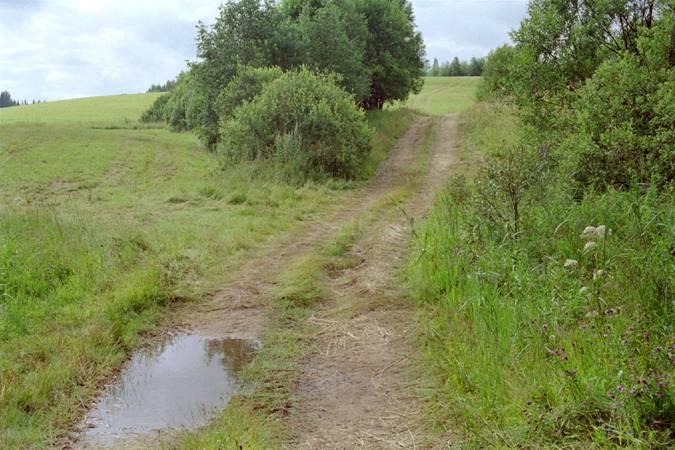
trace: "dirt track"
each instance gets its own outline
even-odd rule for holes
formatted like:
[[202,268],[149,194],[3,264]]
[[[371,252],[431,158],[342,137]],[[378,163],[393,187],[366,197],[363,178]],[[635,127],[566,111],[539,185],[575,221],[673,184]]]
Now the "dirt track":
[[[414,343],[415,327],[414,307],[407,299],[397,275],[405,260],[412,229],[410,221],[395,205],[391,204],[370,223],[351,251],[362,263],[355,267],[333,275],[325,290],[329,295],[311,320],[322,330],[311,338],[314,350],[303,363],[297,402],[291,406],[289,424],[297,439],[290,447],[311,449],[392,448],[423,448],[423,438],[410,366],[416,352]],[[266,326],[270,290],[274,288],[278,275],[296,259],[317,250],[344,225],[372,209],[400,188],[415,188],[402,207],[413,221],[419,220],[431,206],[436,191],[442,187],[458,158],[456,148],[457,123],[454,114],[439,118],[419,117],[402,137],[372,182],[365,188],[354,192],[332,211],[308,221],[305,225],[272,244],[261,255],[242,264],[224,283],[225,287],[204,302],[187,304],[176,312],[177,322],[201,335],[211,337],[258,338]],[[419,172],[410,170],[420,159],[424,140],[430,130],[432,134],[429,161]],[[79,447],[87,448],[92,443],[80,442]]]
[[[415,310],[401,287],[398,275],[405,261],[412,230],[410,222],[400,211],[392,210],[377,221],[356,244],[353,251],[363,262],[357,267],[340,274],[330,285],[331,298],[315,316],[314,321],[323,327],[317,338],[316,352],[304,363],[301,392],[302,401],[295,405],[292,414],[292,429],[299,431],[298,447],[307,449],[398,448],[424,448],[426,441],[419,418],[419,406],[414,393],[415,382],[411,364],[415,358]],[[435,120],[430,163],[425,178],[403,208],[414,221],[419,220],[431,206],[436,191],[444,184],[454,165],[458,163],[456,144],[457,123],[453,115]],[[404,139],[397,151],[413,154],[418,143],[413,139]]]

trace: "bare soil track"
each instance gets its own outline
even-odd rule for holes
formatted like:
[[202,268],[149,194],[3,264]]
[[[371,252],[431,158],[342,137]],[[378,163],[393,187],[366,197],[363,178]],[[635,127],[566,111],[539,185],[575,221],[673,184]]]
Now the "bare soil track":
[[[433,132],[430,163],[425,178],[403,207],[409,218],[396,209],[382,216],[356,244],[352,252],[363,261],[359,266],[345,271],[330,284],[331,298],[312,319],[323,327],[316,339],[316,350],[304,364],[300,400],[292,414],[293,427],[299,434],[298,446],[305,449],[402,448],[411,449],[431,446],[426,438],[414,389],[417,385],[412,367],[415,358],[415,312],[401,285],[398,275],[405,261],[414,222],[422,217],[431,205],[436,191],[443,186],[454,166],[459,162],[456,149],[456,120],[454,116],[447,116],[437,119]],[[397,151],[404,153],[415,152],[418,141],[404,138]]]
[[[298,389],[298,401],[292,405],[288,421],[297,439],[290,447],[310,449],[395,448],[423,448],[425,440],[414,390],[416,384],[411,366],[415,353],[415,312],[401,285],[398,275],[405,260],[413,228],[411,223],[420,219],[430,208],[436,191],[442,187],[459,159],[457,155],[457,120],[455,114],[437,118],[419,117],[398,143],[372,182],[366,187],[349,194],[341,205],[329,212],[309,220],[302,227],[273,243],[259,256],[246,261],[225,280],[222,289],[200,303],[187,303],[176,311],[176,323],[204,336],[254,339],[260,336],[266,325],[269,297],[279,275],[292,261],[318,249],[342,227],[384,200],[397,189],[414,187],[414,192],[400,208],[392,205],[378,214],[350,251],[362,262],[357,266],[334,274],[324,287],[328,295],[311,320],[320,329],[319,333],[310,337],[312,351],[302,365],[302,382]],[[433,126],[429,162],[421,172],[414,173],[409,170],[418,160],[428,128]]]

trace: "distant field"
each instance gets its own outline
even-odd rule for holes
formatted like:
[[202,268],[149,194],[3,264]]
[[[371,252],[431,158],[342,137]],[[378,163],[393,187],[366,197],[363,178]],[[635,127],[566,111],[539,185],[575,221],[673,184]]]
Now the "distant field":
[[148,93],[146,94],[130,94],[55,101],[25,106],[0,109],[0,124],[4,124],[20,122],[40,122],[44,123],[65,122],[91,122],[132,121],[138,120],[140,116],[160,94],[156,93]]
[[453,112],[462,112],[468,109],[475,101],[475,94],[480,78],[481,77],[426,77],[424,88],[420,94],[412,96],[403,106],[418,110],[426,114],[437,115],[441,115]]

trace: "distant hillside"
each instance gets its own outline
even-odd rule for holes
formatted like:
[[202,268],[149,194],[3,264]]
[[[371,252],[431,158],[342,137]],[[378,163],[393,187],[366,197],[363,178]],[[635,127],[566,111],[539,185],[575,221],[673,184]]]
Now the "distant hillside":
[[129,120],[138,120],[143,111],[147,109],[160,94],[156,93],[145,93],[143,94],[129,94],[83,98],[57,101],[11,108],[4,108],[0,110],[0,124],[23,122],[44,122],[49,123],[62,122],[105,122]]

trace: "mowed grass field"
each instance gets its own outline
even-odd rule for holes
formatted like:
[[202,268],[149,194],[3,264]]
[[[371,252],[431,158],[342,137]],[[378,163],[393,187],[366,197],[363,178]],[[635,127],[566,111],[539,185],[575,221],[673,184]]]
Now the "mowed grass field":
[[410,97],[408,101],[398,106],[401,106],[417,110],[423,113],[431,115],[443,115],[449,113],[458,113],[468,110],[475,102],[475,93],[481,77],[426,77],[424,87],[421,93]]
[[128,94],[100,97],[92,97],[57,101],[37,104],[26,107],[0,108],[0,124],[24,122],[66,123],[79,122],[113,122],[136,121],[154,100],[162,94],[156,93],[149,93],[145,94]]
[[[56,442],[80,416],[103,378],[113,373],[142,340],[140,336],[165,321],[173,303],[180,301],[195,301],[221,283],[246,258],[285,231],[340,203],[340,197],[354,185],[339,183],[310,183],[300,186],[289,184],[251,164],[224,168],[218,158],[204,149],[192,134],[171,132],[162,125],[139,124],[138,117],[155,99],[153,93],[61,101],[0,110],[0,431],[0,448],[43,448]],[[373,171],[397,139],[407,128],[415,113],[409,110],[383,111],[368,116],[377,133],[367,171]]]

